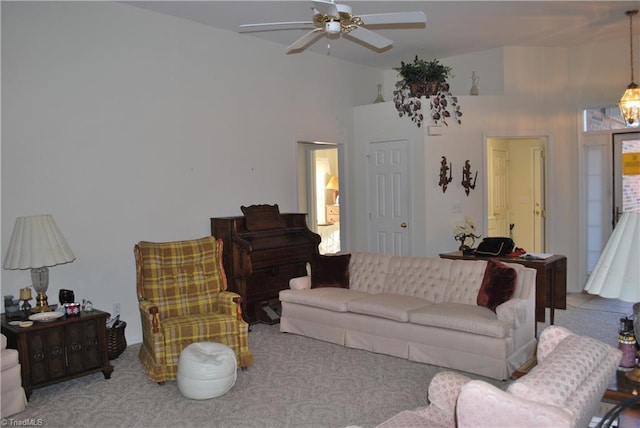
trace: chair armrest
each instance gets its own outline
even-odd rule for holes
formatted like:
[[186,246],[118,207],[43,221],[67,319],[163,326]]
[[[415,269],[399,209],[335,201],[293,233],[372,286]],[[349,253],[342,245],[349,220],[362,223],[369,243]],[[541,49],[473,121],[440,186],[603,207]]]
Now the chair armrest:
[[[461,389],[471,379],[463,375],[448,371],[444,371],[436,374],[429,384],[428,391],[428,399],[430,403],[427,407],[421,407],[405,413],[406,417],[416,415],[422,418],[422,422],[415,426],[436,427],[455,427],[456,402]],[[395,427],[402,426],[402,424],[396,423],[392,423],[388,426]]]
[[575,421],[569,412],[559,407],[540,403],[517,397],[483,381],[473,380],[464,385],[458,398],[456,413],[459,428],[471,427],[475,428],[482,427],[494,427],[498,426],[554,428],[571,427]]
[[431,381],[428,390],[428,399],[431,404],[453,415],[455,411],[456,403],[460,392],[463,386],[471,380],[470,378],[461,374],[447,371],[437,373]]
[[514,298],[503,303],[496,307],[496,312],[498,320],[506,321],[512,325],[516,329],[521,327],[526,320],[527,310],[527,303],[526,299]]
[[143,330],[145,330],[154,333],[159,333],[159,326],[160,322],[158,312],[158,307],[154,304],[149,301],[142,299],[144,300],[139,300],[139,308],[141,316]]
[[238,320],[242,320],[242,311],[241,307],[242,297],[238,294],[234,292],[228,291],[223,291],[217,294],[218,311],[224,314],[235,316]]
[[290,279],[289,284],[290,289],[295,290],[311,289],[311,277],[309,276],[305,276],[303,277],[299,277]]

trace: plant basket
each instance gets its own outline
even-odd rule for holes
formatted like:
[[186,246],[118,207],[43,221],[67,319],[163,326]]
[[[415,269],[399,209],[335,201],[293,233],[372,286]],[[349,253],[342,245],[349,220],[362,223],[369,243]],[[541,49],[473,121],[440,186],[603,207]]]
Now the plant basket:
[[437,82],[425,82],[423,83],[411,83],[409,86],[411,96],[418,97],[418,98],[423,96],[428,97],[437,94],[440,84]]
[[122,321],[118,321],[112,328],[107,328],[107,348],[109,361],[118,358],[122,352],[126,349],[127,345],[125,335],[126,322]]

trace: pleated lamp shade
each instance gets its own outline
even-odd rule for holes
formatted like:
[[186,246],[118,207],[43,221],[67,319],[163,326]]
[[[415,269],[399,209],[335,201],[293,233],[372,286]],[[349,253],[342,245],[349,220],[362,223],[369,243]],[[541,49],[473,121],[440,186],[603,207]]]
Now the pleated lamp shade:
[[76,259],[74,255],[51,215],[37,215],[17,218],[3,265],[6,270],[16,270],[48,267],[71,262]]
[[598,295],[605,298],[613,298],[629,302],[640,302],[640,212],[626,212],[622,215],[606,245],[585,286],[585,290],[589,293]]

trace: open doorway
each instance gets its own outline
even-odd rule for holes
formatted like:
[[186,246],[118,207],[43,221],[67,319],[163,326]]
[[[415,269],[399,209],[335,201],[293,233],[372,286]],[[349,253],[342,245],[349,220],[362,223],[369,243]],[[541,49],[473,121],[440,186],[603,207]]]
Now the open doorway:
[[335,253],[341,250],[341,217],[343,213],[340,195],[341,180],[340,175],[340,146],[336,144],[312,142],[298,142],[298,211],[308,213],[308,223],[309,229],[320,235],[321,239],[319,250],[321,254]]
[[487,236],[510,236],[517,246],[529,252],[545,252],[545,227],[547,216],[546,204],[545,165],[545,153],[547,137],[489,137],[486,146],[487,178],[487,197],[486,206]]

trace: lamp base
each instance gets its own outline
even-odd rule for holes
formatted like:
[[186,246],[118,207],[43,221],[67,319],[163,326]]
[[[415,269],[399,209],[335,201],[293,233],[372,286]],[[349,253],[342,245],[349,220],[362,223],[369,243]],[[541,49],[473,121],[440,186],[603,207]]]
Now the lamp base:
[[48,298],[45,292],[39,292],[37,293],[36,302],[36,306],[32,308],[32,312],[40,313],[41,312],[47,312],[51,311],[51,307],[48,304]]

